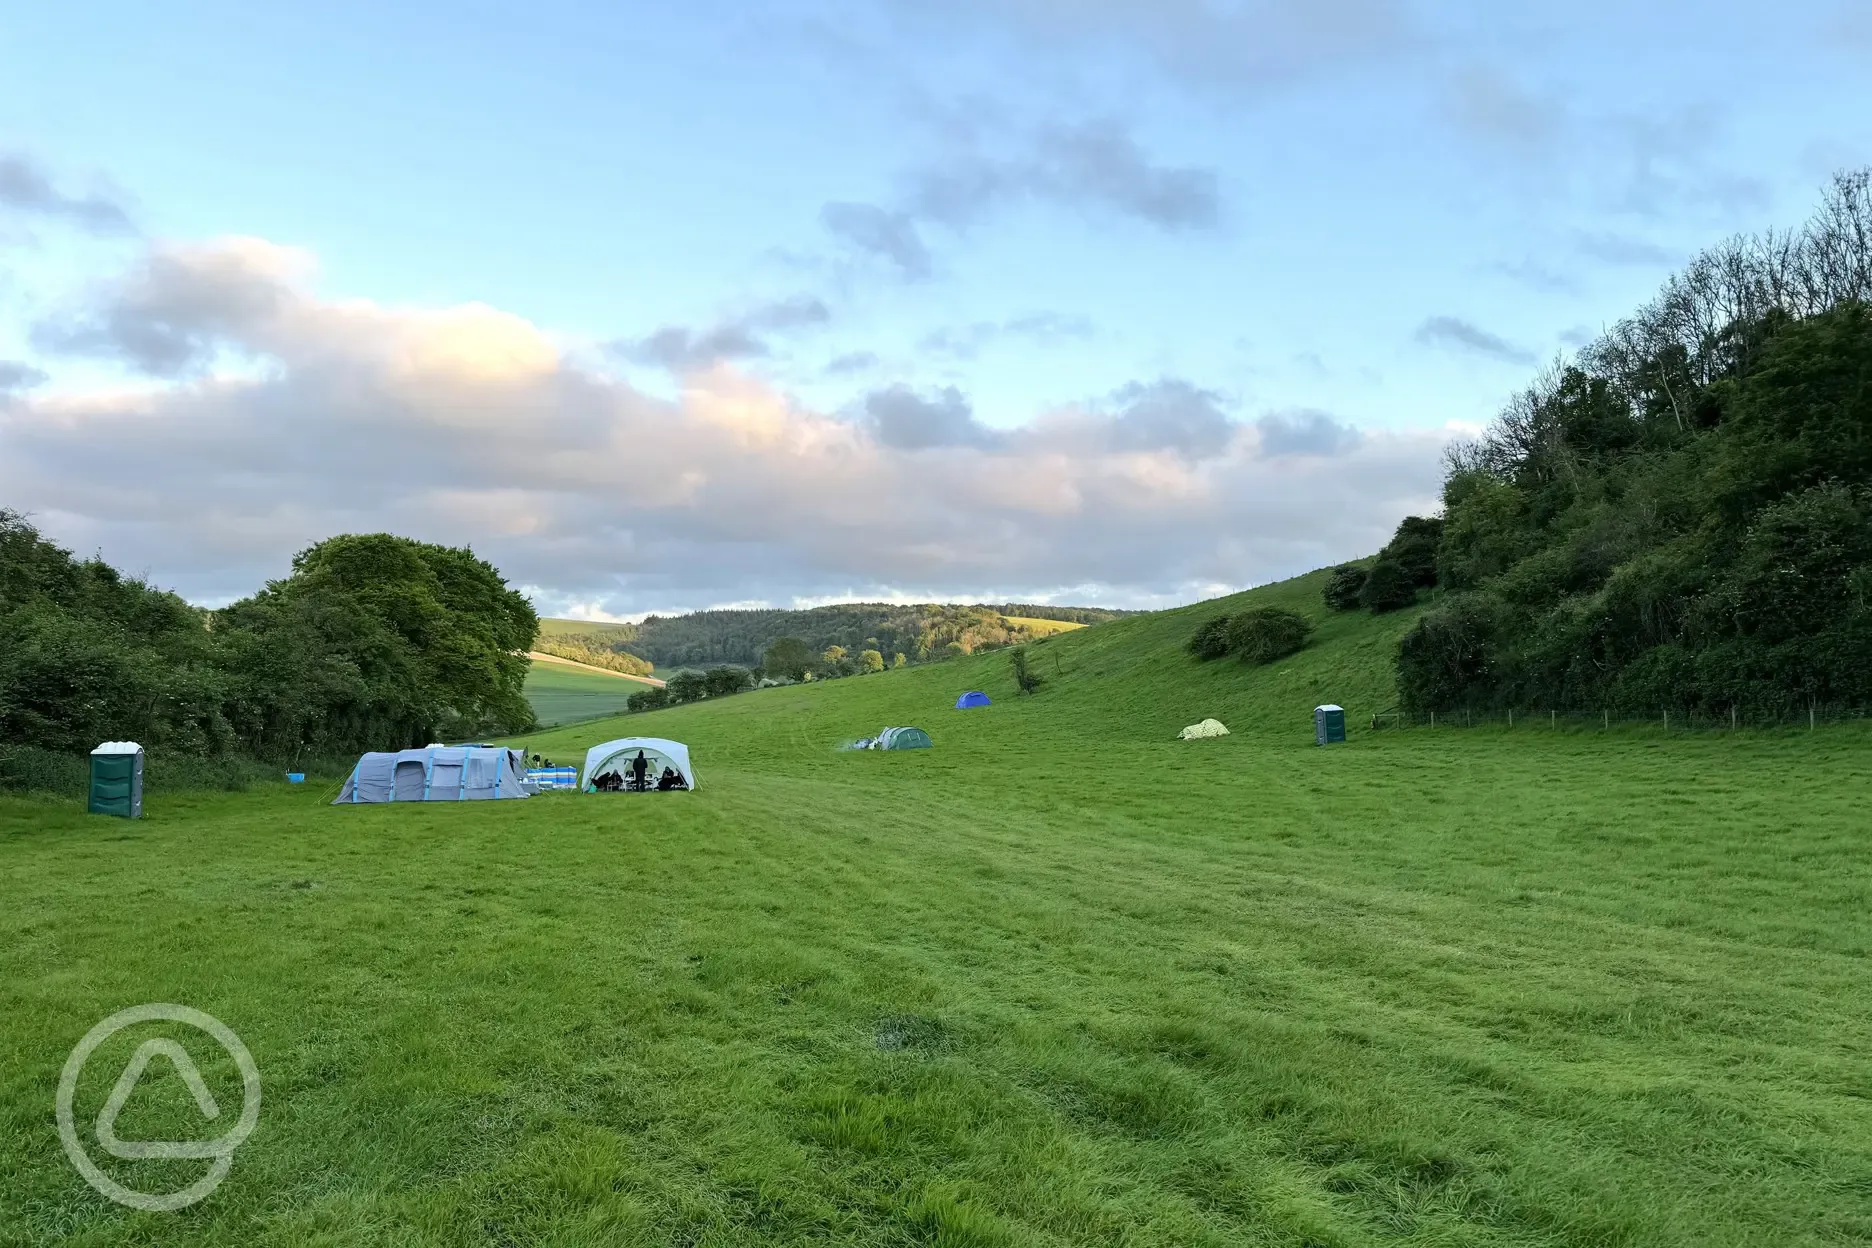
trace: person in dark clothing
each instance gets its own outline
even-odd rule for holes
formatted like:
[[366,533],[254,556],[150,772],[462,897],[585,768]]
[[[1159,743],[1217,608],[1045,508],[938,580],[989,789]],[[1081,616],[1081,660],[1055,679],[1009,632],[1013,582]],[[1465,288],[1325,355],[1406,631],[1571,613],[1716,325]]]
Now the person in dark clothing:
[[594,788],[602,792],[614,792],[620,790],[623,784],[623,777],[615,770],[601,774],[596,780]]
[[656,787],[658,791],[667,791],[677,786],[679,779],[672,767],[665,767],[658,780]]
[[642,792],[647,790],[646,778],[649,764],[642,750],[639,750],[630,766],[632,778],[632,791]]

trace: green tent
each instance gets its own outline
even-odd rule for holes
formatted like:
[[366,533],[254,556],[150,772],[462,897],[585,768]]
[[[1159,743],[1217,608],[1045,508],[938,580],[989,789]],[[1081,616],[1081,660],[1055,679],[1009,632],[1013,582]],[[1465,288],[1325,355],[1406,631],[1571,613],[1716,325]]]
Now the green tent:
[[888,750],[933,748],[931,739],[925,730],[914,727],[891,727],[883,730],[875,740],[874,748]]

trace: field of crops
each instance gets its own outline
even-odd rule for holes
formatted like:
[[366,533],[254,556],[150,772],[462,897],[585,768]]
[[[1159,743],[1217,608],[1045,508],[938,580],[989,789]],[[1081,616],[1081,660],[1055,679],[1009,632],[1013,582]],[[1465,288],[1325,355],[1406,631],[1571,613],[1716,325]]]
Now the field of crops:
[[[546,795],[525,802],[333,809],[311,788],[152,796],[146,821],[114,824],[47,801],[0,800],[0,1244],[435,1244],[1832,1245],[1872,1240],[1872,881],[1865,813],[1872,734],[1852,726],[1736,733],[1520,728],[1361,730],[1387,702],[1388,651],[1408,617],[1333,616],[1311,650],[1265,669],[1193,662],[1179,646],[1213,605],[1078,629],[1031,647],[1046,687],[1016,698],[1001,654],[758,693],[530,737],[556,757],[628,731],[690,743],[700,786],[686,795]],[[52,1123],[53,1092],[72,1044],[107,1013],[146,1001],[184,1002],[221,1018],[245,1040],[265,1081],[264,1113],[216,1194],[183,1214],[135,1213],[103,1201],[67,1163]],[[197,1109],[177,1079],[151,1074],[117,1128],[125,1139],[200,1135]],[[96,1116],[136,1039],[101,1049],[76,1090],[81,1120]],[[838,754],[834,745],[894,723],[927,728],[930,752]],[[1351,710],[1352,740],[1326,751],[1311,745],[1310,706],[1326,699]],[[189,1183],[203,1161],[116,1161],[112,1172],[156,1186]],[[1253,594],[1320,613],[1315,579]],[[1175,729],[1213,714],[1235,735],[1182,744]],[[203,1070],[223,1105],[241,1101],[231,1067]],[[967,687],[995,697],[985,710],[950,709]]]

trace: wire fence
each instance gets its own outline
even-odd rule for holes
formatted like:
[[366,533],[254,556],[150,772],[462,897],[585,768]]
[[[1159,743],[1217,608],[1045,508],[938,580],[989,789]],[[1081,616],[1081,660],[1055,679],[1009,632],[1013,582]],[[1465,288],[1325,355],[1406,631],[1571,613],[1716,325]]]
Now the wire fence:
[[1641,717],[1602,709],[1596,716],[1575,711],[1502,709],[1414,712],[1392,709],[1369,714],[1368,728],[1373,731],[1413,728],[1453,728],[1494,727],[1534,730],[1609,730],[1615,727],[1648,725],[1668,730],[1697,731],[1738,731],[1743,729],[1796,728],[1814,730],[1823,725],[1868,722],[1872,715],[1866,708],[1832,705],[1813,705],[1796,712],[1778,714],[1750,713],[1734,708],[1718,713],[1660,709],[1655,715]]

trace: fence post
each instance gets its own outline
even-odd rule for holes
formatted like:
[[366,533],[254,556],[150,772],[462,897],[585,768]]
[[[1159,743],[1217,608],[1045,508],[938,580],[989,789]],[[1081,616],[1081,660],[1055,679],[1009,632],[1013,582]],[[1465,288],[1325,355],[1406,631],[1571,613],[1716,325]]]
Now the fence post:
[[1430,713],[1430,725],[1433,729],[1435,726],[1435,712],[1433,709]]
[[1814,731],[1815,725],[1815,708],[1810,704],[1810,732]]
[[1512,730],[1513,724],[1513,716],[1512,707],[1508,711],[1508,725]]
[[1609,710],[1602,707],[1602,727],[1609,731]]
[[1737,726],[1737,712],[1736,707],[1732,704],[1731,712],[1732,728],[1732,732],[1736,730]]
[[1557,712],[1550,708],[1550,729],[1557,729]]
[[1666,709],[1663,714],[1663,721],[1665,730],[1668,731],[1669,727],[1669,721],[1668,710]]

